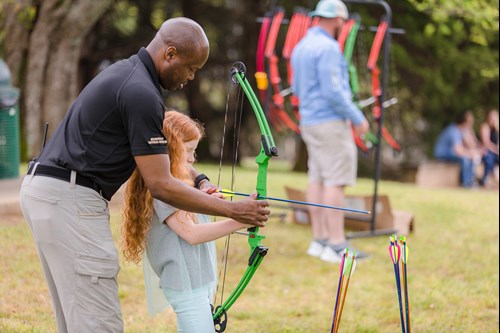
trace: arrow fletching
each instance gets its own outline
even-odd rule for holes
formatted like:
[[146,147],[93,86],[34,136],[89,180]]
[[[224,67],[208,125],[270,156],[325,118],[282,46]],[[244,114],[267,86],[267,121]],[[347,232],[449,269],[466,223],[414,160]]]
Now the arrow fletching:
[[353,261],[351,273],[350,275],[352,276],[353,275],[356,268],[357,262],[354,257],[353,260]]
[[345,263],[346,256],[348,255],[348,250],[347,247],[344,251],[341,261],[340,268],[340,273],[342,276],[343,272]]
[[403,254],[402,259],[404,264],[406,264],[408,259],[409,251],[409,249],[406,243],[406,238],[404,236],[400,236],[400,241],[402,244],[402,248]]
[[346,265],[345,263],[342,274],[345,276],[347,275],[350,276],[349,273],[351,271],[353,262],[353,258],[351,257],[347,257],[346,261]]
[[395,265],[397,263],[396,258],[397,256],[395,247],[392,235],[390,238],[390,244],[388,248],[390,254],[391,260],[392,260]]

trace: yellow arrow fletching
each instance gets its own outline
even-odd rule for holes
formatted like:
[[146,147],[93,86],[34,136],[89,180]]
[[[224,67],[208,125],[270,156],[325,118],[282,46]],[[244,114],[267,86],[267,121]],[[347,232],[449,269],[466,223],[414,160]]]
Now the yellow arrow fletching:
[[236,195],[235,192],[225,189],[221,189],[220,191],[219,189],[219,192],[227,196],[232,196]]

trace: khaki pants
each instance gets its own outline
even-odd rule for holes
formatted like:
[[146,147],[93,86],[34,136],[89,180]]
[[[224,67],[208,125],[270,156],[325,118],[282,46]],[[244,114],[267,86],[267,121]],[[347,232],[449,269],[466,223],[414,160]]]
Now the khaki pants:
[[310,126],[301,126],[301,132],[302,138],[307,147],[308,153],[308,175],[309,181],[322,184],[326,186],[351,186],[355,185],[357,176],[357,149],[353,137],[350,122],[338,120],[340,121],[332,121]]
[[33,235],[51,297],[55,314],[58,333],[66,333],[123,332],[123,325],[118,295],[117,276],[119,269],[119,257],[111,235],[109,224],[109,215],[108,202],[95,191],[75,184],[76,173],[72,172],[72,182],[64,181],[48,177],[27,175],[23,182],[20,195],[22,211]]

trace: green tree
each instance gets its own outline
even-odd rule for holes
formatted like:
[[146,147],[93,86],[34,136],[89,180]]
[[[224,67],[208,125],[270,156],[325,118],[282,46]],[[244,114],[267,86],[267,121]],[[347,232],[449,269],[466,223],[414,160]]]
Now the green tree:
[[25,145],[24,156],[30,158],[37,155],[42,142],[43,123],[48,122],[54,125],[59,123],[71,102],[81,89],[78,73],[82,44],[86,36],[100,16],[111,6],[112,0],[93,1],[89,0],[74,1],[68,0],[48,0],[42,1],[26,0],[18,1],[4,0],[1,4],[2,13],[0,24],[4,33],[2,37],[3,55],[13,74],[13,82],[22,89],[21,109],[22,131]]
[[[395,73],[407,101],[403,102],[404,108],[405,133],[417,135],[420,142],[423,138],[428,155],[440,130],[459,113],[469,109],[473,111],[477,117],[482,117],[489,108],[498,107],[499,72],[498,17],[499,9],[498,1],[486,0],[428,0],[424,1],[408,0],[402,3],[395,2],[394,26],[404,27],[406,34],[399,39],[394,56],[398,65]],[[416,123],[423,125],[415,128]]]
[[[188,113],[206,124],[209,136],[199,152],[202,159],[218,157],[227,95],[229,89],[228,70],[233,61],[241,60],[247,65],[250,82],[254,85],[255,53],[260,24],[256,20],[275,4],[284,5],[288,20],[296,6],[313,9],[318,1],[299,0],[283,2],[271,1],[217,0],[187,1],[133,0],[75,1],[44,0],[1,0],[0,20],[0,54],[10,66],[14,84],[22,89],[21,107],[24,139],[27,147],[24,157],[30,158],[38,153],[44,121],[49,121],[53,130],[66,111],[72,100],[89,80],[106,64],[129,56],[148,43],[162,22],[169,17],[186,16],[198,21],[205,28],[211,44],[210,58],[196,79],[180,92],[166,94],[166,104]],[[439,130],[459,112],[470,108],[480,119],[488,108],[498,108],[498,43],[498,1],[487,0],[386,0],[392,10],[392,27],[404,29],[404,35],[392,34],[390,47],[387,97],[398,97],[399,103],[385,111],[386,124],[403,144],[402,161],[416,162],[423,157],[428,156]],[[370,79],[362,74],[374,34],[366,28],[360,35],[356,59],[362,82],[369,90]],[[346,1],[351,12],[360,12],[364,27],[376,27],[384,12],[377,6],[353,3]],[[240,148],[244,156],[253,154],[255,146],[250,126],[244,126]],[[227,126],[226,157],[233,148],[234,117],[230,116]],[[279,57],[287,28],[286,22],[282,26],[276,50]],[[243,122],[252,120],[250,111],[245,109]],[[305,161],[304,151],[295,156],[297,161]]]

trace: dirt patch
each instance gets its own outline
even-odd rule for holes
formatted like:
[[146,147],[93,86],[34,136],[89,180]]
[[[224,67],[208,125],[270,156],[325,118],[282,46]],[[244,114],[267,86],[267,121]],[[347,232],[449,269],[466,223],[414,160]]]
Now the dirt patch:
[[8,215],[4,215],[0,216],[0,226],[13,226],[25,223],[25,221],[22,215],[14,215],[10,214]]

